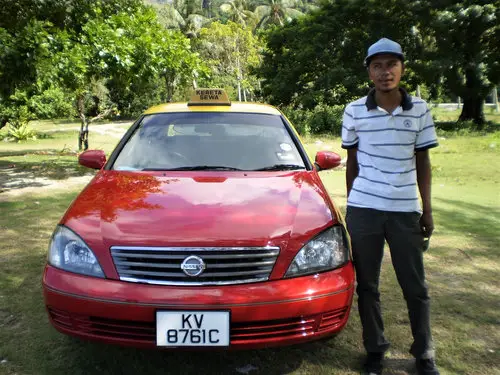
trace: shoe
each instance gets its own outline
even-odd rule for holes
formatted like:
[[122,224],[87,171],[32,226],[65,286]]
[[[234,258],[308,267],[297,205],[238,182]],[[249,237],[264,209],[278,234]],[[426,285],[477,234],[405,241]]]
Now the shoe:
[[382,367],[382,362],[384,358],[384,353],[382,352],[373,352],[367,354],[364,365],[364,374],[369,375],[381,375],[382,373],[383,365]]
[[430,358],[432,359],[417,359],[416,362],[417,373],[420,375],[440,375],[440,374],[435,364],[434,359]]

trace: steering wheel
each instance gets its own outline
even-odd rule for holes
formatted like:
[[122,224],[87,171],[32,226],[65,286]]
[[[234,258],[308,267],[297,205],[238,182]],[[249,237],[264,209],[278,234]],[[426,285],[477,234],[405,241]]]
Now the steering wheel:
[[169,158],[172,163],[182,163],[186,165],[188,165],[192,164],[191,160],[185,156],[179,153],[179,152],[169,150],[165,153],[170,156],[169,157]]

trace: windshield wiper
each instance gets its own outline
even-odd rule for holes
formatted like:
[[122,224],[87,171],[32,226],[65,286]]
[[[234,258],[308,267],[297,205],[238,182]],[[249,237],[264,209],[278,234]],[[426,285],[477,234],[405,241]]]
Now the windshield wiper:
[[147,171],[160,171],[158,170],[165,171],[187,171],[208,170],[231,171],[242,171],[242,169],[226,166],[218,166],[204,165],[200,165],[198,166],[187,166],[172,168],[145,168],[142,170]]
[[254,171],[274,171],[287,170],[306,169],[302,166],[293,164],[276,164],[274,165],[256,169],[252,170]]

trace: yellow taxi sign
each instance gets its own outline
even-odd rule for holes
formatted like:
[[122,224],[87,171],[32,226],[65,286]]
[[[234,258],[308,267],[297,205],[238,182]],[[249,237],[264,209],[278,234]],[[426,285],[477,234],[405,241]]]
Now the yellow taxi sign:
[[231,101],[230,101],[228,96],[224,89],[214,88],[210,89],[206,88],[200,88],[193,90],[188,106],[199,105],[231,105]]

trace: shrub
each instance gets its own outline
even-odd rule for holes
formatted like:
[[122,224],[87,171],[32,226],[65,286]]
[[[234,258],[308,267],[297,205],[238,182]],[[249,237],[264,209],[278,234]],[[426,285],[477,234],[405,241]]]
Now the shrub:
[[37,138],[35,131],[29,127],[27,123],[25,123],[17,127],[12,126],[14,125],[9,124],[7,130],[7,134],[4,140],[9,141],[13,141],[20,142],[28,140],[33,139],[33,140]]
[[282,109],[283,113],[286,115],[296,128],[300,135],[313,134],[322,134],[326,133],[330,135],[341,136],[342,119],[344,107],[340,106],[328,106],[323,104],[319,104],[314,109],[310,110],[294,109],[290,107],[286,107]]
[[339,136],[341,135],[342,121],[343,112],[344,108],[341,106],[329,106],[321,104],[314,108],[309,119],[309,126],[312,134],[318,134],[327,133],[331,135]]
[[7,108],[10,118],[7,124],[7,133],[2,136],[4,141],[15,141],[19,142],[24,141],[30,139],[36,139],[36,132],[29,127],[28,124],[31,115],[28,107],[24,105],[19,106]]
[[30,98],[28,104],[30,110],[37,119],[69,118],[73,117],[77,114],[75,112],[72,98],[65,94],[61,88],[55,87],[44,91],[40,94]]
[[290,121],[294,127],[301,136],[306,135],[310,133],[310,129],[308,123],[309,123],[310,111],[306,110],[295,109],[291,107],[284,107],[280,109]]

